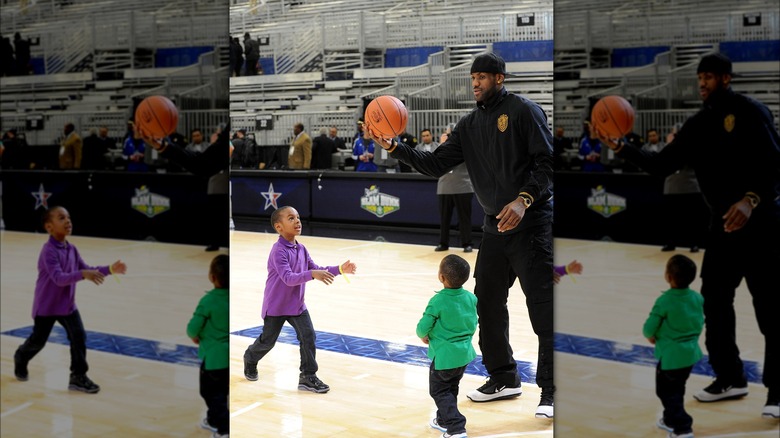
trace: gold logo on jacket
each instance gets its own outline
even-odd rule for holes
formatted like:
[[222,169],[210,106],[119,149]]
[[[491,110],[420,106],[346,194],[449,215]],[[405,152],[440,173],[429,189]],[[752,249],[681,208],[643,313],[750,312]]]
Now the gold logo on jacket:
[[500,132],[505,132],[508,126],[508,115],[504,114],[503,114],[498,118],[497,125]]
[[724,122],[724,129],[729,133],[734,129],[735,125],[735,116],[732,114],[730,114],[725,117]]

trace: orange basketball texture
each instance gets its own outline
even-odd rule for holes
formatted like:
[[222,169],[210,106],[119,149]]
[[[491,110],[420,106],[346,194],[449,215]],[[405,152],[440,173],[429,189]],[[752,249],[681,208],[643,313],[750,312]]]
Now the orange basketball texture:
[[179,115],[178,110],[172,101],[165,96],[155,95],[146,98],[140,103],[136,109],[135,116],[135,122],[137,126],[145,135],[157,138],[163,138],[175,132],[177,128]]
[[408,112],[405,106],[398,98],[388,95],[383,95],[377,97],[370,102],[367,107],[364,115],[364,119],[374,134],[379,135],[384,138],[393,138],[403,133],[406,129],[408,118]]
[[598,131],[603,135],[609,138],[621,138],[633,131],[635,112],[632,106],[625,98],[615,95],[609,95],[600,99],[594,106],[591,112],[591,122]]

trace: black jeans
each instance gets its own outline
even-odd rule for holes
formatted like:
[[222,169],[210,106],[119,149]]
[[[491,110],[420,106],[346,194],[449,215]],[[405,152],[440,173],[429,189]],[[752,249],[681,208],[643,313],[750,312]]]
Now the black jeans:
[[552,224],[547,224],[530,227],[510,235],[483,234],[475,269],[475,294],[478,298],[477,307],[479,319],[479,343],[483,356],[482,361],[492,379],[508,385],[516,385],[517,366],[509,340],[509,316],[507,305],[509,289],[518,277],[526,299],[526,304],[532,327],[538,338],[538,364],[536,382],[541,388],[554,388],[553,371],[553,279]]
[[438,195],[440,216],[440,244],[449,246],[450,234],[450,224],[454,207],[457,212],[461,244],[464,247],[472,244],[471,229],[472,228],[471,219],[472,203],[473,193],[464,193],[466,194]]
[[245,362],[251,365],[257,364],[274,346],[282,329],[283,323],[288,322],[294,328],[300,345],[300,353],[301,359],[300,372],[305,375],[314,375],[318,370],[318,365],[316,361],[316,345],[315,347],[316,336],[308,310],[305,310],[300,316],[266,316],[264,322],[263,331],[253,344],[249,346],[245,352],[244,357]]
[[[776,222],[770,226],[765,226],[751,217],[747,227],[729,234],[717,229],[710,234],[702,264],[702,281],[701,292],[704,298],[705,341],[710,363],[717,377],[729,383],[737,383],[743,379],[744,370],[736,340],[736,318],[734,304],[736,289],[744,278],[752,300],[758,326],[765,339],[763,374],[763,382],[766,387],[776,390],[780,389],[778,378],[780,367],[778,361],[780,321],[777,316],[777,310],[780,306],[780,296],[777,292],[776,274],[777,262],[780,258],[780,229]],[[757,250],[764,247],[765,251]]]
[[229,387],[229,368],[210,370],[204,368],[205,364],[202,363],[200,369],[200,394],[204,400],[207,406],[207,420],[210,425],[216,427],[219,434],[229,434],[229,421],[230,421],[228,405]]
[[448,434],[465,433],[466,418],[459,412],[457,405],[457,398],[459,391],[459,384],[465,372],[465,366],[453,369],[439,370],[435,370],[433,360],[430,366],[429,383],[429,393],[435,402],[437,409],[436,417],[439,425],[446,428]]
[[86,361],[86,334],[79,311],[75,310],[73,313],[63,316],[35,316],[33,330],[31,334],[22,345],[18,347],[15,354],[15,358],[21,362],[26,364],[37,354],[44,348],[55,322],[59,322],[61,326],[65,329],[70,345],[70,351],[71,359],[70,370],[72,374],[79,375],[87,374],[88,369],[88,365]]
[[675,433],[679,434],[691,432],[692,428],[693,419],[685,410],[684,405],[685,385],[693,366],[678,369],[666,370],[662,370],[660,360],[656,368],[656,394],[664,406],[663,420],[666,425],[673,428]]

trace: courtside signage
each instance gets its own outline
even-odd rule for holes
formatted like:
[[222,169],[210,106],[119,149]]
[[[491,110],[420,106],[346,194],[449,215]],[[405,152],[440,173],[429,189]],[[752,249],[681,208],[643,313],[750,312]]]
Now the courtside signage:
[[380,218],[396,211],[400,210],[400,198],[379,192],[379,187],[372,185],[370,188],[364,189],[365,194],[360,199],[360,204],[361,208],[371,213]]
[[603,186],[599,185],[595,189],[591,189],[591,195],[587,199],[587,208],[601,215],[606,218],[626,210],[626,198],[607,192]]
[[135,195],[131,199],[131,205],[133,209],[151,218],[170,209],[170,198],[154,193],[150,192],[146,186],[141,186],[140,189],[135,189]]

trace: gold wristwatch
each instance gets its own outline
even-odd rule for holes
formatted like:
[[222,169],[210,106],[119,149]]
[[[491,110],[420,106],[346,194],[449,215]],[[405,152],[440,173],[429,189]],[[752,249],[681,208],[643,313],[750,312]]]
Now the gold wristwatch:
[[523,202],[526,208],[529,208],[533,202],[533,197],[529,194],[525,192],[521,192],[518,196]]

